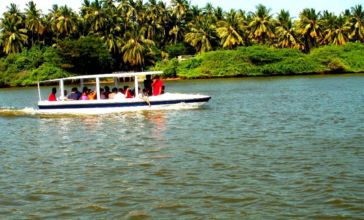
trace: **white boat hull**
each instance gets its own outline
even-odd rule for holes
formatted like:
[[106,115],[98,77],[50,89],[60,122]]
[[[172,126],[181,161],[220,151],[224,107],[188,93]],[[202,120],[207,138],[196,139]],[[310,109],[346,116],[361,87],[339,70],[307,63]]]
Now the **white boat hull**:
[[206,103],[210,98],[209,96],[185,94],[174,94],[169,93],[158,96],[154,96],[150,97],[125,99],[117,100],[113,99],[103,100],[79,100],[57,101],[42,101],[38,102],[39,113],[44,113],[77,114],[97,114],[121,112],[133,111],[152,110],[175,109],[184,109],[197,108]]

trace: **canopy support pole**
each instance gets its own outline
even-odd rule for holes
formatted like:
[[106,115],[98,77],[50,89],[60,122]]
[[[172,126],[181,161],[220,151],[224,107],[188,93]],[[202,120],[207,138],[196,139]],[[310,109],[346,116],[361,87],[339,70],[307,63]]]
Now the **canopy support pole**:
[[101,98],[101,96],[100,91],[101,93],[100,88],[100,82],[99,77],[96,77],[96,88],[97,100],[100,100]]
[[38,91],[39,101],[42,101],[40,88],[40,84],[38,81],[37,85],[38,87]]
[[59,83],[60,85],[59,84],[60,88],[60,91],[61,95],[60,96],[60,100],[64,100],[65,96],[64,98],[64,83],[62,79],[61,79]]
[[134,84],[135,84],[134,89],[135,95],[134,93],[135,96],[133,97],[138,97],[139,93],[138,82],[138,76],[135,76],[134,81],[135,81]]

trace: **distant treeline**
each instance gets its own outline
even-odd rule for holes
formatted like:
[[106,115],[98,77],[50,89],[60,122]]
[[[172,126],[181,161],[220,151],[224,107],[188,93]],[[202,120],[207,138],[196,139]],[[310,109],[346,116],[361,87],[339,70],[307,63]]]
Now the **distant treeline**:
[[[144,3],[140,0],[84,0],[80,11],[76,12],[66,6],[55,5],[47,14],[43,14],[37,7],[33,1],[29,1],[23,11],[14,4],[10,4],[1,18],[0,25],[0,84],[4,85],[13,84],[29,84],[34,80],[55,75],[84,74],[120,70],[140,70],[154,66],[156,62],[171,59],[179,55],[188,55],[201,54],[210,51],[218,51],[224,54],[223,50],[249,50],[250,45],[254,48],[264,45],[273,48],[293,48],[308,54],[312,49],[326,45],[344,45],[350,42],[357,42],[359,47],[364,41],[364,11],[361,5],[357,5],[345,10],[339,15],[326,11],[319,12],[311,8],[302,9],[297,20],[293,20],[288,11],[282,10],[275,16],[263,5],[257,5],[255,12],[247,12],[243,10],[234,10],[226,11],[209,3],[201,8],[191,4],[186,0],[172,0],[168,7],[163,1],[150,0]],[[19,66],[14,67],[14,63],[21,62],[16,59],[23,57],[20,53],[34,53],[38,50],[38,55],[45,56],[40,62],[31,65]],[[47,60],[48,53],[52,53],[58,60]],[[9,74],[15,74],[18,79],[14,80]],[[98,62],[87,62],[86,57]]]

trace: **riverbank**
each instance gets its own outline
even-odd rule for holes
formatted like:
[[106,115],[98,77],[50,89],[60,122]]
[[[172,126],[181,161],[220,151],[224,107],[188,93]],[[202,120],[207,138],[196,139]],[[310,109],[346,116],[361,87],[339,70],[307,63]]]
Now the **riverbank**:
[[198,78],[215,78],[238,77],[289,75],[307,75],[347,73],[357,73],[364,72],[364,45],[360,43],[350,43],[344,46],[326,46],[313,49],[310,54],[305,54],[296,49],[279,49],[266,46],[260,46],[240,47],[234,50],[221,50],[200,54],[192,58],[181,61],[177,59],[165,60],[157,63],[154,69],[163,70],[166,77],[177,77],[189,79]]
[[[278,48],[274,48],[266,46],[256,46],[242,47],[232,50],[220,50],[204,53],[181,61],[175,58],[158,62],[152,69],[164,71],[163,77],[167,80],[214,78],[252,77],[302,75],[335,74],[342,73],[364,73],[364,44],[358,43],[349,43],[343,46],[326,46],[313,49],[310,54],[305,54],[296,49]],[[31,50],[15,55],[9,56],[5,59],[0,60],[0,87],[28,86],[35,85],[38,80],[66,77],[66,76],[75,75],[62,69],[62,65],[58,64],[59,55],[51,48],[39,50]]]

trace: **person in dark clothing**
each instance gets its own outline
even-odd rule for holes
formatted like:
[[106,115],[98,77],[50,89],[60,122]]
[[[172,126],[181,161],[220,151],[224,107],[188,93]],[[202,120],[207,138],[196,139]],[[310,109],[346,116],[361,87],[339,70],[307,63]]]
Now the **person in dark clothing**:
[[151,75],[146,75],[146,79],[144,81],[144,89],[145,89],[147,94],[149,95],[147,96],[151,96],[152,94],[152,85],[153,81],[151,79]]
[[106,99],[109,99],[109,94],[111,93],[110,90],[109,86],[105,86],[104,89],[105,89],[104,94]]
[[76,87],[72,88],[71,92],[68,96],[67,98],[71,100],[79,100],[79,98],[80,98],[82,94],[80,93]]

